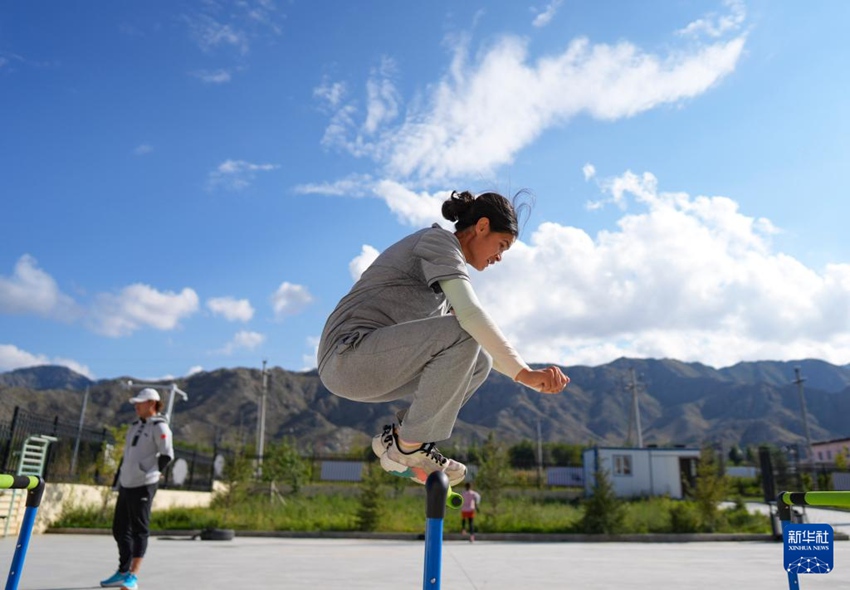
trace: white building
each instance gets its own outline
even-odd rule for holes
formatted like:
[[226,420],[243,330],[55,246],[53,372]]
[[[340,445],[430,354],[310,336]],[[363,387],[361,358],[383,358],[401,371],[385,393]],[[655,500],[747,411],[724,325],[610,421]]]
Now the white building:
[[615,493],[619,497],[659,496],[666,495],[678,499],[683,498],[684,488],[683,482],[695,483],[696,468],[700,455],[700,449],[688,448],[638,448],[594,447],[583,452],[583,461],[585,493],[591,496],[595,480],[595,474],[598,465],[607,473]]
[[812,449],[814,457],[816,463],[823,464],[835,464],[838,456],[843,454],[846,459],[850,459],[850,438],[842,438],[819,442],[812,443]]

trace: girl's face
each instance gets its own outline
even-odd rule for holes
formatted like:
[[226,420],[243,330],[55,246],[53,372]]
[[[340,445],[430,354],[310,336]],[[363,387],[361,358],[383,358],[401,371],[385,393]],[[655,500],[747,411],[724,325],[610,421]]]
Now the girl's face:
[[147,419],[155,415],[156,411],[156,402],[152,400],[148,400],[150,401],[141,402],[134,404],[134,406],[137,416],[143,419]]
[[462,242],[462,247],[467,263],[477,270],[482,271],[490,265],[501,261],[503,253],[511,247],[516,238],[512,234],[505,232],[498,232],[490,230],[490,223],[488,218],[481,218],[474,226],[468,238]]

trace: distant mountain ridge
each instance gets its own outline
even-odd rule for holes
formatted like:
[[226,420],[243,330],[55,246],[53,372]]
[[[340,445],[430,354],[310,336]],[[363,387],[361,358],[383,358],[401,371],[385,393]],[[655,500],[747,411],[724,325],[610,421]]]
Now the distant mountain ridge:
[[23,387],[36,390],[61,389],[81,390],[93,384],[93,381],[64,366],[46,365],[19,369],[4,373],[0,373],[0,387]]
[[[507,443],[536,438],[539,423],[543,440],[624,446],[630,433],[633,442],[631,379],[636,376],[644,444],[699,444],[710,441],[727,444],[796,443],[804,441],[799,398],[794,371],[797,366],[802,372],[812,440],[850,437],[850,368],[817,360],[748,362],[721,369],[669,359],[619,359],[598,367],[576,366],[565,368],[572,381],[566,392],[559,395],[541,395],[493,372],[461,412],[451,443],[464,446],[484,439],[490,430]],[[340,452],[367,446],[370,438],[405,403],[357,404],[328,393],[315,372],[293,372],[273,367],[268,391],[266,430],[269,442],[284,436],[291,437],[303,448],[323,452]],[[263,388],[260,369],[236,368],[202,372],[175,381],[189,396],[189,401],[176,401],[173,422],[177,438],[210,446],[215,437],[222,444],[254,443],[258,400]],[[129,420],[133,416],[125,377],[94,382],[63,367],[43,366],[0,373],[0,421],[7,420],[15,406],[67,420],[79,420],[82,389],[91,389],[85,424],[97,427]]]

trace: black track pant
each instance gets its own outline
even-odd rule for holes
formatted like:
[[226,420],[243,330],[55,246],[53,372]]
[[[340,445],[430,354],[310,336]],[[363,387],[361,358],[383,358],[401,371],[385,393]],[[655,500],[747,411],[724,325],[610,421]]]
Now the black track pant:
[[114,515],[112,530],[113,536],[117,543],[119,552],[119,571],[124,572],[129,571],[132,559],[144,557],[147,548],[149,533],[149,526],[152,504],[157,488],[157,483],[145,486],[130,488],[120,487]]

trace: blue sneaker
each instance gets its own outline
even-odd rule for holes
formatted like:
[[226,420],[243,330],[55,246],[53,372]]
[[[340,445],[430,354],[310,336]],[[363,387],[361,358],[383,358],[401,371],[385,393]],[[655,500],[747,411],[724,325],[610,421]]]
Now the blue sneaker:
[[136,574],[128,573],[125,577],[121,586],[121,590],[138,590],[137,578]]
[[116,571],[113,575],[108,578],[101,581],[100,584],[101,587],[120,587],[124,584],[125,579],[129,574],[125,572]]

